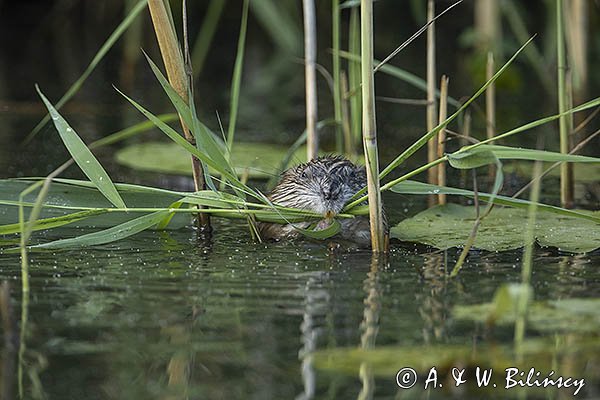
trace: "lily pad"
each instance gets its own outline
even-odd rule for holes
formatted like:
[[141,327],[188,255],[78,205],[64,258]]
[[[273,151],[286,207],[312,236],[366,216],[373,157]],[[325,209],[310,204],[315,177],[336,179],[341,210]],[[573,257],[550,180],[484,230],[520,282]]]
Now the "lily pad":
[[[534,330],[545,333],[554,333],[558,332],[569,333],[584,333],[597,334],[600,330],[600,298],[574,298],[544,302],[534,302],[529,306],[527,320],[528,327]],[[512,307],[499,315],[495,302],[475,305],[458,306],[453,309],[453,318],[486,323],[493,319],[495,324],[501,325],[514,324],[517,315],[516,306]]]
[[[391,236],[399,240],[426,244],[441,249],[447,249],[453,247],[462,247],[469,236],[476,218],[476,213],[474,207],[464,206],[453,204],[433,207],[403,221],[391,229]],[[600,224],[591,221],[539,211],[536,218],[535,236],[538,243],[542,246],[551,246],[556,247],[563,251],[578,253],[590,252],[600,247]],[[489,215],[483,219],[477,233],[474,247],[490,251],[500,251],[514,249],[524,246],[525,240],[524,234],[527,223],[527,209],[522,209],[495,207]],[[600,211],[593,212],[580,210],[581,213],[588,213],[600,216]]]
[[[128,167],[139,170],[184,175],[191,175],[191,166],[190,157],[187,151],[175,143],[157,142],[150,142],[127,146],[117,152],[115,156],[117,162]],[[238,174],[242,176],[247,176],[254,179],[267,179],[274,175],[278,175],[281,162],[288,151],[288,147],[273,144],[236,142],[233,147],[231,158]],[[297,150],[292,159],[295,163],[306,162],[306,150],[304,146]],[[211,174],[216,175],[215,171],[210,170]]]

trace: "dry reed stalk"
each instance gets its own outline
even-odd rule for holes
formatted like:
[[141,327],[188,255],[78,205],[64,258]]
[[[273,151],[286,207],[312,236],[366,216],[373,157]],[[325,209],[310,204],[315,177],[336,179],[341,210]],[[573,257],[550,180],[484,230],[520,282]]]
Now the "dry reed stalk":
[[317,98],[316,75],[316,34],[316,20],[314,0],[303,0],[304,28],[305,58],[305,80],[306,102],[306,120],[307,142],[307,161],[317,157],[319,146],[318,135],[316,127],[317,119]]
[[[439,119],[439,123],[442,124],[447,119],[448,89],[449,78],[443,74],[440,84],[440,96]],[[437,157],[438,159],[444,156],[445,152],[446,132],[446,128],[442,128],[438,134],[437,149]],[[437,173],[437,184],[441,186],[446,186],[446,166],[444,162],[435,168],[434,169]],[[438,194],[438,203],[442,205],[447,203],[445,194]]]
[[[588,56],[587,54],[589,30],[589,19],[588,14],[589,0],[571,0],[566,3],[564,8],[566,24],[567,29],[566,33],[567,55],[569,59],[569,64],[572,70],[573,103],[578,104],[583,103],[586,99],[588,83]],[[579,125],[585,117],[582,113],[573,114],[575,125]],[[585,132],[574,139],[575,143],[585,139]]]
[[[564,33],[563,0],[556,0],[556,33],[558,72],[557,70],[558,90],[558,105],[559,113],[564,114],[567,109],[566,73],[565,37]],[[569,167],[568,163],[562,163],[560,172],[561,204],[563,208],[571,208],[573,204],[573,182],[569,175]],[[569,145],[568,119],[566,115],[562,115],[559,119],[560,151],[563,154],[568,154],[570,150]]]
[[368,196],[372,251],[376,253],[382,253],[386,251],[386,242],[383,218],[379,176],[379,166],[377,140],[375,105],[375,95],[373,65],[373,5],[372,0],[361,0],[361,66],[363,109],[363,136],[368,188]]
[[[486,98],[486,136],[489,140],[495,136],[496,126],[496,113],[495,90],[495,82],[490,84],[486,90],[485,96]],[[489,51],[487,54],[486,71],[486,80],[490,81],[495,72],[495,64],[493,52]],[[495,176],[495,165],[490,165],[488,172],[488,177],[491,183]]]
[[501,43],[501,22],[499,4],[501,3],[497,0],[478,0],[474,2],[475,20],[475,29],[478,47],[481,52],[494,51],[498,48],[498,44]]
[[[437,126],[436,97],[436,69],[435,46],[435,21],[427,27],[427,57],[426,61],[427,73],[427,108],[426,112],[427,124],[427,132],[432,130]],[[428,143],[428,162],[432,162],[436,159],[437,151],[437,142],[434,136]],[[428,0],[427,7],[427,16],[428,22],[432,21],[435,17],[435,4],[434,0]],[[428,171],[428,183],[433,184],[437,184],[437,173],[433,168]],[[429,204],[433,205],[438,201],[436,196],[429,196]]]
[[[148,5],[163,61],[169,82],[174,89],[187,104],[194,99],[189,99],[188,93],[190,92],[190,82],[186,73],[184,62],[177,38],[172,26],[171,21],[163,0],[149,0]],[[196,157],[192,156],[192,168],[195,191],[205,190],[205,185],[204,176],[201,163]],[[208,214],[200,213],[198,222],[199,228],[206,232],[210,232],[210,220]],[[185,137],[190,143],[195,144],[195,140],[189,129],[180,115],[180,121]]]
[[332,59],[333,92],[334,112],[334,117],[336,121],[335,131],[336,135],[336,150],[338,153],[342,153],[344,148],[344,139],[342,127],[342,98],[341,77],[340,54],[340,19],[341,17],[339,0],[332,0],[332,46],[333,50]]

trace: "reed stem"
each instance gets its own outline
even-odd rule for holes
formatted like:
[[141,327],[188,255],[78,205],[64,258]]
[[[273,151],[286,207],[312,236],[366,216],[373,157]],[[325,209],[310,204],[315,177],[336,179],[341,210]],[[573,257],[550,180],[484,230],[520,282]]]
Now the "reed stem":
[[537,208],[540,193],[541,185],[542,163],[537,161],[534,166],[533,186],[532,186],[530,198],[531,203],[528,209],[528,221],[525,233],[525,246],[523,252],[523,262],[521,274],[521,284],[523,288],[520,293],[517,305],[517,316],[515,324],[514,339],[516,349],[518,355],[522,355],[521,350],[525,335],[526,321],[527,312],[529,300],[529,289],[532,273],[532,264],[533,252],[535,244],[535,231]]
[[332,0],[332,44],[333,52],[332,57],[333,79],[333,90],[334,116],[336,123],[335,131],[336,143],[336,149],[337,153],[342,153],[344,149],[344,138],[342,124],[342,95],[341,78],[340,55],[340,20],[341,16],[340,11],[339,0]]
[[363,139],[366,165],[370,222],[372,251],[376,253],[385,252],[385,238],[379,178],[379,166],[377,140],[375,105],[375,95],[373,65],[373,5],[372,0],[361,0],[361,53],[362,63],[361,67],[363,107]]
[[[491,139],[495,136],[496,126],[496,115],[495,92],[495,81],[488,86],[485,93],[486,101],[486,135],[487,139]],[[486,80],[490,80],[493,76],[495,72],[495,64],[493,52],[489,51],[487,55],[486,72]],[[490,181],[493,181],[495,174],[495,165],[490,165],[488,172],[488,177]]]
[[[435,22],[431,22],[427,29],[427,53],[426,58],[427,72],[427,109],[426,113],[427,132],[432,130],[437,126],[436,97],[436,68],[435,45]],[[434,161],[437,157],[437,142],[434,136],[428,142],[427,148],[428,150],[428,162]],[[433,21],[435,17],[435,0],[428,0],[427,5],[427,18],[428,22]],[[437,179],[437,174],[434,168],[428,171],[428,183],[433,184],[438,184]],[[429,202],[430,206],[436,204],[438,199],[434,196],[429,196]]]
[[[449,78],[443,74],[440,84],[440,96],[439,119],[439,123],[441,124],[446,120],[447,116],[448,94],[448,88]],[[444,126],[438,133],[437,149],[437,153],[436,155],[438,159],[443,157],[445,153],[446,129]],[[432,170],[437,170],[437,184],[440,186],[446,186],[446,166],[444,162]],[[445,194],[438,194],[438,203],[442,205],[447,203]]]
[[[182,99],[188,104],[194,99],[189,99],[190,87],[191,84],[186,73],[183,57],[171,21],[169,14],[162,0],[149,0],[148,5],[164,65],[167,72],[167,76],[170,84]],[[192,168],[195,191],[205,190],[205,184],[203,171],[201,163],[196,157],[192,156]],[[198,222],[199,228],[206,232],[210,232],[210,220],[208,214],[200,213]],[[186,140],[194,145],[195,140],[180,114],[180,121]]]
[[[559,113],[563,114],[567,109],[566,76],[566,63],[565,46],[564,29],[563,4],[563,0],[556,0],[557,48],[557,55],[558,69],[557,73],[558,87],[558,105]],[[560,171],[561,205],[565,208],[571,208],[573,204],[573,183],[569,176],[569,168],[568,163],[562,163]],[[562,154],[569,154],[569,143],[568,120],[566,115],[560,115],[559,120],[560,150]]]
[[318,133],[316,128],[317,118],[317,98],[316,75],[316,34],[316,16],[314,0],[303,0],[304,28],[305,60],[305,80],[306,102],[306,119],[307,141],[307,161],[317,157],[319,148]]

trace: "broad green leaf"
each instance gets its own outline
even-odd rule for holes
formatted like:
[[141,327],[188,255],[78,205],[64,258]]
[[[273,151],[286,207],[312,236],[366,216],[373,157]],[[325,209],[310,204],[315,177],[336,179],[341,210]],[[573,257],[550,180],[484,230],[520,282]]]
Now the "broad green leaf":
[[[469,236],[476,214],[474,207],[448,204],[431,208],[403,221],[391,229],[391,237],[406,241],[422,243],[442,249],[462,246]],[[535,237],[540,245],[556,247],[563,251],[578,253],[590,252],[600,247],[600,223],[571,217],[561,216],[540,210],[536,216]],[[511,208],[500,208],[496,207],[482,220],[473,247],[490,251],[500,251],[518,248],[525,246],[523,233],[527,225],[527,210]],[[600,212],[588,212],[588,216],[600,221]],[[585,211],[579,211],[585,215]]]
[[[83,211],[71,213],[63,216],[40,219],[36,220],[32,228],[33,231],[37,231],[42,230],[60,227],[98,215],[106,213],[106,210],[90,210],[86,211]],[[0,225],[0,235],[16,233],[20,233],[21,231],[19,223],[14,223],[12,224]]]
[[107,173],[85,144],[62,116],[56,110],[36,85],[36,89],[46,106],[57,130],[62,140],[73,158],[87,177],[91,180],[102,194],[114,205],[119,208],[127,208],[125,204]]
[[129,237],[160,223],[169,213],[169,211],[160,211],[142,216],[108,229],[97,232],[82,235],[74,238],[62,239],[29,247],[33,248],[43,248],[47,249],[70,248],[91,246],[109,243]]
[[483,166],[497,163],[498,159],[493,152],[489,151],[472,152],[471,154],[470,152],[447,154],[448,163],[453,167],[459,169],[470,169],[477,168]]
[[[415,181],[406,180],[395,185],[391,189],[392,192],[403,194],[412,194],[421,195],[438,194],[457,195],[469,197],[474,197],[474,192],[469,190],[442,186],[433,185]],[[600,215],[591,214],[581,211],[570,210],[541,203],[538,203],[537,206],[540,211],[547,211],[552,213],[584,219],[600,223]],[[484,193],[478,192],[479,199],[485,201],[491,201],[496,204],[519,208],[527,208],[531,203],[530,201],[521,199],[498,195],[493,198],[489,193]]]
[[[119,163],[133,169],[174,174],[191,175],[189,153],[178,144],[161,142],[146,142],[125,147],[115,153],[115,159]],[[280,171],[280,163],[286,154],[287,148],[279,145],[263,143],[235,142],[230,159],[238,176],[247,176],[253,179],[267,179],[273,177],[278,178]],[[306,162],[306,152],[304,147],[300,147],[292,154],[291,159],[298,162]],[[219,171],[209,167],[209,172],[216,176],[220,175]]]
[[474,157],[482,157],[483,161],[491,153],[500,159],[515,159],[550,162],[563,162],[586,163],[600,163],[600,158],[576,155],[564,154],[540,150],[486,144],[476,147],[468,147],[448,155],[449,161],[452,165],[452,161],[467,159]]

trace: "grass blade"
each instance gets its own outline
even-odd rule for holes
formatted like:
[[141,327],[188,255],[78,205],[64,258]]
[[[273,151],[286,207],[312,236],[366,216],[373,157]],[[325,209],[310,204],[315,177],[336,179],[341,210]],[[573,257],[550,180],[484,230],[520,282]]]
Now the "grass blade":
[[87,177],[91,180],[102,194],[114,205],[119,208],[127,208],[110,178],[105,170],[73,129],[69,125],[65,119],[63,118],[42,93],[36,84],[36,89],[46,106],[58,132],[62,140],[73,158]]
[[183,119],[185,124],[188,128],[201,127],[193,132],[199,150],[204,152],[209,157],[219,166],[219,170],[227,170],[230,176],[236,176],[233,168],[224,156],[224,152],[217,142],[214,135],[201,123],[196,123],[190,108],[184,100],[177,93],[153,61],[146,55],[146,57],[155,75],[163,89],[170,99],[179,114]]
[[230,118],[228,127],[227,140],[228,155],[230,154],[233,144],[239,106],[239,99],[243,65],[247,26],[248,16],[249,0],[244,0],[237,50],[231,87],[230,112]]
[[[36,231],[50,229],[63,226],[89,218],[89,217],[105,213],[107,211],[99,209],[100,210],[94,210],[82,211],[68,214],[63,216],[47,218],[35,220],[29,229],[32,231]],[[17,233],[22,233],[22,231],[19,222],[14,224],[0,225],[0,235],[12,234]]]
[[184,148],[210,167],[219,172],[221,176],[227,178],[233,185],[242,190],[249,190],[248,186],[241,184],[234,172],[233,174],[225,161],[225,166],[216,162],[209,156],[192,145],[176,131],[171,127],[163,122],[139,104],[119,90],[115,89],[124,97],[137,109],[150,120],[164,133],[172,140]]
[[[600,163],[600,158],[585,156],[559,153],[533,149],[517,148],[507,146],[491,145],[482,145],[477,147],[468,149],[464,151],[459,151],[447,155],[451,165],[453,160],[464,160],[470,157],[481,154],[492,153],[500,159],[516,159],[549,162],[566,162],[589,163]],[[491,161],[484,164],[479,165],[491,164]]]
[[[116,143],[130,138],[141,133],[143,133],[156,127],[151,121],[144,121],[113,133],[107,136],[93,142],[88,147],[91,149]],[[166,123],[172,122],[178,120],[178,115],[173,113],[158,115],[157,118]]]
[[[423,79],[416,75],[403,69],[389,65],[384,65],[380,67],[379,71],[403,81],[425,92],[427,91],[427,82]],[[354,62],[360,61],[360,57],[359,55],[341,50],[339,53],[340,56]],[[460,107],[460,102],[452,97],[448,97],[448,103],[455,107]],[[440,90],[436,90],[436,95],[439,99],[440,94]],[[378,59],[374,59],[374,63],[379,63]]]
[[69,248],[98,245],[109,243],[134,235],[140,232],[160,223],[165,217],[169,215],[169,211],[160,211],[142,216],[108,229],[72,238],[58,240],[38,245],[30,246],[30,248],[43,248],[50,249]]

